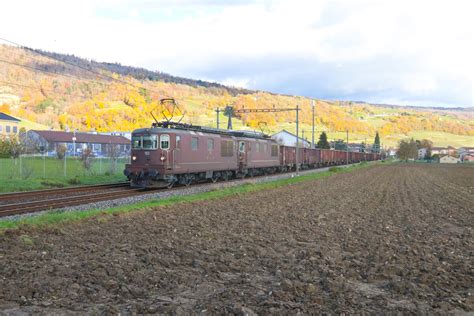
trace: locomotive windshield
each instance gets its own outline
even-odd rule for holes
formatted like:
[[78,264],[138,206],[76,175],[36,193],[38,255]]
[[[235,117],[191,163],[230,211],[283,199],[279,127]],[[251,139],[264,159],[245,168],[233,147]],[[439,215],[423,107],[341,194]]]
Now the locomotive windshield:
[[132,136],[132,149],[141,149],[142,147],[142,137],[140,136]]
[[143,136],[143,149],[156,149],[157,147],[157,135],[151,135],[147,136]]
[[149,135],[147,136],[132,136],[132,149],[156,149],[158,146],[158,139],[157,135]]

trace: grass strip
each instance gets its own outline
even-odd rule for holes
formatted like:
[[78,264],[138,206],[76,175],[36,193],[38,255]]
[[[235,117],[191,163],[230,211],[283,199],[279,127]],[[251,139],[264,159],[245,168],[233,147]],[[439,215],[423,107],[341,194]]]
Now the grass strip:
[[105,209],[95,209],[80,211],[62,212],[64,211],[50,211],[37,216],[23,217],[19,219],[0,219],[0,232],[9,229],[16,229],[29,226],[44,227],[53,226],[57,224],[76,221],[103,214],[125,213],[140,210],[145,210],[157,207],[162,206],[199,201],[216,199],[263,190],[276,188],[306,181],[324,178],[337,173],[345,173],[375,165],[373,164],[363,163],[346,168],[330,167],[329,171],[310,173],[290,178],[261,183],[247,184],[204,192],[183,196],[177,196],[161,199],[156,199]]

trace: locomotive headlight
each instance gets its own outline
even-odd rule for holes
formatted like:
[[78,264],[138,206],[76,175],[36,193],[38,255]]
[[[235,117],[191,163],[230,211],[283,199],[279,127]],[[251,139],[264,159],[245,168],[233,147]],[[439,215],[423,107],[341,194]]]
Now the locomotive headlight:
[[136,161],[137,157],[136,156],[132,156],[132,160],[135,161]]
[[163,156],[161,156],[160,160],[163,161],[165,160],[165,157]]

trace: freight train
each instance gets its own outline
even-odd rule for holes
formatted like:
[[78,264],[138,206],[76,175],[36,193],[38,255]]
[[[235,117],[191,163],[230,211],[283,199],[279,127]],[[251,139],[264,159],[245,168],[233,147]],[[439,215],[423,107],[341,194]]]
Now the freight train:
[[298,162],[298,168],[305,169],[362,162],[367,161],[379,160],[381,155],[374,153],[348,152],[344,151],[324,149],[298,148],[298,156],[296,147],[279,145],[275,140],[264,134],[246,131],[221,130],[187,124],[168,122],[156,122],[149,128],[138,129],[132,132],[132,140],[131,163],[126,165],[124,173],[130,182],[132,187],[149,188],[158,187],[171,187],[176,184],[189,185],[194,182],[206,180],[213,181],[233,179],[295,170]]

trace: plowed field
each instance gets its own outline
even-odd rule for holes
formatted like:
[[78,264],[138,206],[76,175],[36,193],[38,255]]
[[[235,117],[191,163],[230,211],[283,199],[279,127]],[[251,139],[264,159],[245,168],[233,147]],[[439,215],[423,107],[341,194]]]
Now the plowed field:
[[116,216],[104,216],[45,230],[29,228],[8,232],[0,237],[0,308],[5,312],[54,313],[168,313],[265,313],[385,313],[389,312],[422,313],[457,311],[474,311],[473,225],[474,221],[474,166],[450,165],[393,164],[376,166],[319,180],[222,199],[171,206]]

